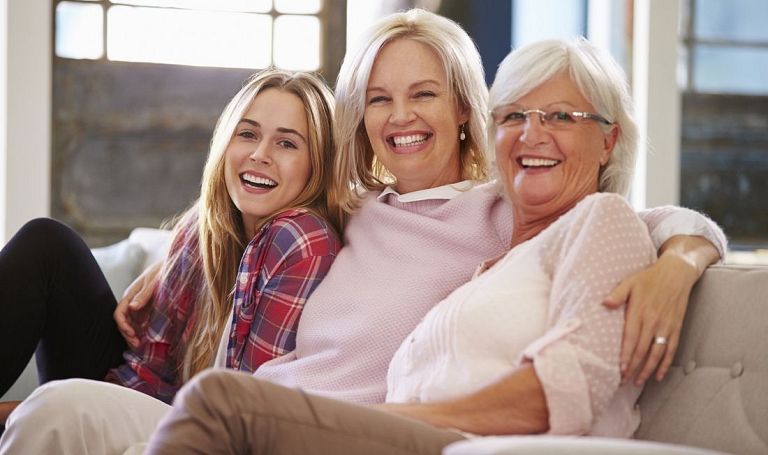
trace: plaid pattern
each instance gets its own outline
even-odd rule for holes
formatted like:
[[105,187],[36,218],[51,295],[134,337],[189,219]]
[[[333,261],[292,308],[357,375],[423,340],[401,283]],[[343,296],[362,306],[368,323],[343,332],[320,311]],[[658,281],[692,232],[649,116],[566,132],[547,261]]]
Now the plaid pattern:
[[[323,219],[304,209],[291,209],[280,214],[264,226],[245,248],[238,270],[233,297],[234,307],[226,364],[228,368],[249,372],[255,371],[262,363],[292,351],[295,347],[296,330],[301,312],[308,297],[325,276],[341,245],[334,231]],[[192,305],[203,281],[196,231],[197,225],[195,220],[174,239],[171,251],[182,249],[180,265],[170,272],[155,292],[153,310],[142,345],[135,350],[126,351],[124,364],[110,371],[105,380],[129,387],[170,403],[181,385],[180,368],[183,351],[193,326]],[[180,286],[186,274],[190,274],[197,286]]]

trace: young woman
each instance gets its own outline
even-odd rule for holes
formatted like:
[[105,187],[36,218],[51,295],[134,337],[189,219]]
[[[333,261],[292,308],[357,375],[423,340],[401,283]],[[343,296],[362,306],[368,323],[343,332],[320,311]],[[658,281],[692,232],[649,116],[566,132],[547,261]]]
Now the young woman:
[[296,329],[304,303],[326,274],[340,247],[337,216],[327,197],[334,147],[332,136],[333,98],[325,83],[310,74],[267,70],[253,76],[229,103],[218,120],[203,173],[200,199],[176,221],[172,244],[153,298],[152,312],[142,342],[128,351],[111,317],[116,303],[88,248],[74,232],[58,222],[45,219],[30,221],[0,252],[0,332],[14,348],[1,353],[0,394],[12,384],[39,342],[37,359],[41,382],[64,378],[101,379],[135,389],[169,403],[182,383],[212,364],[251,373],[263,363],[294,349]]

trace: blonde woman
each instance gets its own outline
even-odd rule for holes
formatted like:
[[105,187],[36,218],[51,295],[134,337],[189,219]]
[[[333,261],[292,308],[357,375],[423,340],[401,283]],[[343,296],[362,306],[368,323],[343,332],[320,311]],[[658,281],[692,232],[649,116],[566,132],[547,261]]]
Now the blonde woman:
[[[2,336],[13,337],[15,349],[30,355],[40,340],[38,361],[43,381],[72,377],[102,379],[137,390],[168,403],[182,384],[202,370],[213,365],[251,372],[265,362],[294,349],[296,329],[305,301],[326,274],[339,249],[337,211],[328,203],[327,190],[334,147],[331,128],[333,105],[331,92],[320,79],[308,74],[268,70],[254,75],[227,105],[216,126],[202,180],[200,199],[176,223],[172,245],[154,296],[146,334],[139,345],[127,351],[110,315],[116,303],[86,246],[70,229],[52,220],[34,220],[24,227],[0,254],[0,268],[10,274],[0,287],[3,324],[13,324]],[[4,362],[3,376],[19,374],[24,364]],[[19,346],[14,333],[25,334],[25,345]]]

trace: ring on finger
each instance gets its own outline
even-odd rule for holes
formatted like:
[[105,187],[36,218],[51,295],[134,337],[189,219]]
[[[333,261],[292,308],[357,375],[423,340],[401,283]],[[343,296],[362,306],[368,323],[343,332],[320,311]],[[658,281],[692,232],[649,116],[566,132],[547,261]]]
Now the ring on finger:
[[657,345],[666,345],[668,344],[668,340],[666,337],[662,336],[656,336],[654,339],[653,343]]

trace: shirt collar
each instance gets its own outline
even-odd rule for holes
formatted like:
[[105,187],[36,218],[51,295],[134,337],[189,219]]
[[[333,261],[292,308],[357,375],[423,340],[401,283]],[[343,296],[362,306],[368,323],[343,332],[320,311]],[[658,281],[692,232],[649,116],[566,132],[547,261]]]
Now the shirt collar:
[[398,202],[404,203],[438,199],[450,200],[468,190],[474,186],[474,182],[470,180],[464,180],[459,182],[422,190],[415,191],[400,195],[392,186],[388,186],[376,197],[380,201],[388,195],[392,193],[396,197]]

